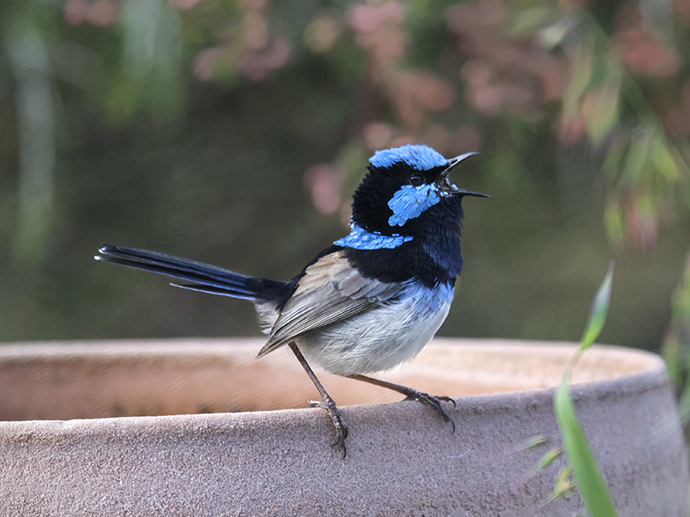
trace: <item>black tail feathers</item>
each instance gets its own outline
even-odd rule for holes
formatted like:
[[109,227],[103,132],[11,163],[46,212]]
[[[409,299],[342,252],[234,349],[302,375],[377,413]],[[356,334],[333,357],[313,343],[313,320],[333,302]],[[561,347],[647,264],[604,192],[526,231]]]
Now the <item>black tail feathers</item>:
[[278,305],[290,294],[291,284],[287,282],[276,281],[245,276],[222,268],[199,262],[150,251],[107,244],[103,244],[99,250],[100,255],[94,256],[96,260],[149,271],[191,282],[191,284],[170,284],[177,287],[219,295],[258,301],[275,301]]

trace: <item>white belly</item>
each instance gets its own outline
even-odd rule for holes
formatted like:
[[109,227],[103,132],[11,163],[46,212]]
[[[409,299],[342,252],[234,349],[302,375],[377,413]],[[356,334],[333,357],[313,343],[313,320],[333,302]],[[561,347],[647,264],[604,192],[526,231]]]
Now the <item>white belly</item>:
[[361,374],[391,369],[401,363],[413,359],[423,347],[433,337],[448,315],[451,299],[435,300],[431,309],[428,298],[421,303],[416,297],[410,297],[403,300],[380,307],[365,314],[358,315],[341,323],[308,334],[297,339],[297,344],[310,364],[317,365],[334,374],[343,375]]

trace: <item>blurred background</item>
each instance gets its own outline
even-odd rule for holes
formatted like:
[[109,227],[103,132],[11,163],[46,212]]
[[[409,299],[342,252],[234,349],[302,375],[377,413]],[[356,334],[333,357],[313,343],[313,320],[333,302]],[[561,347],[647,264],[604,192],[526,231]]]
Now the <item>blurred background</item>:
[[610,315],[600,341],[680,355],[690,343],[690,152],[690,1],[482,0],[331,0],[30,0],[0,4],[0,341],[146,337],[259,335],[250,303],[171,288],[164,277],[95,262],[92,258],[101,242],[151,249],[218,265],[251,275],[288,280],[322,249],[347,232],[350,199],[374,150],[410,143],[428,144],[448,157],[469,151],[482,152],[452,174],[457,185],[491,194],[490,200],[466,198],[463,249],[465,267],[449,318],[439,335],[579,341],[594,294],[612,258],[616,260]]

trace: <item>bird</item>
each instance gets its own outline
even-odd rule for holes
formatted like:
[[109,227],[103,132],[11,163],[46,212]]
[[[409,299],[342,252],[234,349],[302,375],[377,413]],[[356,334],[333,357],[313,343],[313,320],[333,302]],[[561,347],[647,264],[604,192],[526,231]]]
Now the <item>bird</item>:
[[455,424],[441,402],[456,402],[448,396],[435,396],[400,385],[370,377],[371,373],[385,371],[414,358],[436,333],[448,315],[457,278],[463,269],[460,238],[463,216],[462,200],[465,196],[490,197],[485,194],[460,188],[451,182],[448,173],[466,159],[480,153],[470,152],[448,159],[428,146],[410,144],[374,152],[369,160],[367,172],[353,195],[349,233],[322,251],[290,281],[279,281],[243,275],[220,267],[157,252],[108,244],[101,244],[96,260],[149,271],[187,282],[170,284],[179,288],[254,301],[260,326],[269,339],[257,354],[258,359],[281,347],[289,347],[320,394],[322,401],[308,401],[308,406],[324,408],[330,417],[335,433],[334,447],[339,447],[345,457],[348,428],[340,411],[313,371],[312,364],[334,374],[388,388],[430,407],[455,431]]

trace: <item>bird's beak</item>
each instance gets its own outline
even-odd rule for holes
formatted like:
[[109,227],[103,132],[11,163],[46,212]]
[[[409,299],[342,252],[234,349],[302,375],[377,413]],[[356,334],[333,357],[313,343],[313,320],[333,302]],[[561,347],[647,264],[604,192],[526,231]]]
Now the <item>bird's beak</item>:
[[457,197],[458,196],[490,197],[489,195],[473,191],[458,188],[450,182],[448,176],[451,170],[461,162],[470,157],[479,154],[478,152],[469,152],[450,159],[447,162],[447,167],[440,175],[436,183],[439,189],[446,193],[446,195]]

